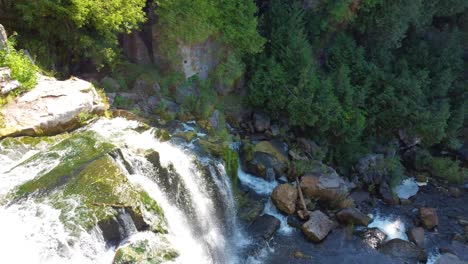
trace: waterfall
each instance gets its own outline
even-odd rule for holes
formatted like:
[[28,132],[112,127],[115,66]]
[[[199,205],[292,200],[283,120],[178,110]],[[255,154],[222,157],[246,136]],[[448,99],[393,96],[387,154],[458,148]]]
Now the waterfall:
[[[121,118],[109,119],[102,118],[90,125],[75,132],[92,131],[104,140],[117,146],[120,154],[113,157],[132,185],[139,186],[162,208],[168,227],[167,239],[180,255],[175,259],[175,263],[238,263],[237,250],[247,243],[236,217],[236,207],[230,179],[220,161],[198,157],[193,145],[170,142],[162,142],[155,138],[155,128],[142,132],[137,132],[140,123]],[[0,232],[10,239],[4,239],[0,244],[0,249],[12,249],[2,259],[9,263],[111,263],[116,250],[126,244],[142,238],[154,240],[154,244],[158,244],[156,236],[150,232],[138,232],[130,215],[123,209],[119,209],[118,220],[121,237],[125,238],[117,248],[107,246],[98,228],[90,232],[81,232],[79,237],[67,230],[57,209],[50,207],[46,199],[37,201],[28,200],[10,201],[8,205],[0,206]],[[0,148],[0,197],[22,183],[40,176],[54,168],[61,160],[53,158],[62,154],[53,152],[44,159],[28,162],[26,167],[23,162],[40,150],[25,150],[14,159]],[[158,170],[153,162],[144,156],[151,152],[159,153],[160,166],[170,173],[165,174]],[[27,256],[22,256],[20,251],[28,252]],[[23,257],[28,259],[16,259]]]

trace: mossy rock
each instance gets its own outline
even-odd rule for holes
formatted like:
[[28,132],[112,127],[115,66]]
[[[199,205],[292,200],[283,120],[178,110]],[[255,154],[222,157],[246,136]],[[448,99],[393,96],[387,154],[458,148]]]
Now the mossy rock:
[[197,133],[194,131],[183,131],[185,132],[180,132],[175,135],[175,137],[178,137],[184,139],[187,143],[190,142],[197,137]]
[[229,147],[227,143],[220,141],[214,141],[205,139],[201,139],[197,141],[199,142],[198,143],[202,149],[211,154],[217,157],[223,157],[226,150]]
[[165,129],[157,129],[155,132],[155,137],[159,140],[165,142],[163,141],[167,141],[171,139],[171,136],[169,132]]
[[83,132],[72,136],[55,145],[47,150],[37,154],[25,162],[50,158],[62,160],[57,167],[41,176],[19,186],[14,194],[17,199],[29,196],[34,193],[34,198],[50,202],[53,206],[61,211],[61,221],[73,232],[79,233],[82,229],[90,230],[97,225],[104,226],[120,214],[124,210],[130,214],[138,230],[145,230],[149,229],[154,232],[167,233],[167,227],[162,209],[158,205],[148,194],[139,187],[132,185],[124,173],[109,154],[115,149],[114,145],[100,141],[98,136],[92,132]]
[[173,260],[179,256],[178,252],[173,249],[170,245],[168,241],[163,237],[158,237],[150,241],[146,239],[131,243],[125,246],[118,249],[113,260],[113,264],[157,264],[169,262]]
[[253,151],[256,152],[262,152],[270,155],[273,156],[280,161],[286,163],[289,161],[287,157],[279,150],[269,142],[267,141],[262,141],[257,144],[254,147]]
[[97,135],[93,132],[88,131],[83,133],[76,134],[67,139],[62,141],[48,149],[47,151],[38,153],[20,165],[24,165],[30,162],[42,159],[49,157],[54,158],[60,158],[62,162],[50,171],[41,177],[32,180],[20,186],[16,193],[16,197],[22,197],[35,192],[48,192],[65,183],[67,178],[79,172],[87,164],[95,160],[114,149],[116,147],[110,143],[100,142],[96,139]]

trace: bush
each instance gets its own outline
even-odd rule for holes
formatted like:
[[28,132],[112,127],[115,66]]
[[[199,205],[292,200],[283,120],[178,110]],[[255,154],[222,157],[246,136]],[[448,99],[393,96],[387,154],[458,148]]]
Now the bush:
[[8,67],[11,71],[11,78],[18,81],[21,85],[23,89],[14,92],[16,93],[32,89],[37,83],[37,79],[38,67],[26,56],[22,50],[17,51],[14,47],[14,42],[10,40],[7,44],[7,46],[4,50],[0,50],[0,67]]
[[467,170],[461,167],[459,161],[448,158],[437,157],[433,157],[430,162],[431,172],[432,176],[440,178],[454,184],[462,184],[466,180],[467,174]]

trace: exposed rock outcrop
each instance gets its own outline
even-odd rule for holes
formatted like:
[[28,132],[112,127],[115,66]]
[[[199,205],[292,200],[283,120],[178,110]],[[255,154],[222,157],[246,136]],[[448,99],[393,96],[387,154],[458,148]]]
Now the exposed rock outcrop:
[[12,102],[8,103],[0,112],[4,120],[4,127],[0,129],[0,137],[26,135],[48,135],[67,131],[75,128],[80,125],[80,115],[101,114],[106,110],[106,106],[99,96],[91,83],[77,78],[72,78],[65,81],[59,81],[51,77],[40,76],[37,86],[30,91],[22,95]]

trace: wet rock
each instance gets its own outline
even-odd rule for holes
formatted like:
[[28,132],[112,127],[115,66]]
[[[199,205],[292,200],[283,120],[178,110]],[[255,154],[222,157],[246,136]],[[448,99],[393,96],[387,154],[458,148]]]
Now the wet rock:
[[428,229],[432,229],[438,225],[438,216],[435,208],[431,208],[421,207],[423,208],[419,208],[419,217],[423,226]]
[[421,227],[416,227],[411,229],[406,232],[407,235],[409,240],[414,243],[421,248],[424,248],[425,232],[423,228]]
[[384,232],[377,228],[368,228],[367,230],[366,228],[362,234],[363,242],[372,248],[376,248],[382,244],[385,240],[387,236]]
[[98,225],[106,242],[110,244],[117,244],[124,238],[121,238],[119,229],[120,225],[116,218],[111,218],[102,220],[98,222]]
[[388,204],[389,205],[394,205],[398,204],[398,198],[395,196],[390,187],[385,181],[384,183],[380,184],[379,188],[379,192],[384,202]]
[[359,159],[356,168],[358,172],[361,179],[367,184],[379,184],[384,181],[385,177],[388,173],[386,169],[385,162],[385,158],[383,154],[371,154]]
[[353,191],[350,195],[350,196],[355,202],[358,207],[366,207],[372,203],[372,199],[369,193],[365,191],[359,190],[357,191]]
[[249,233],[253,234],[254,237],[258,239],[270,240],[279,228],[281,223],[278,219],[273,216],[266,214],[263,215],[258,217],[254,221],[249,228]]
[[416,263],[419,261],[426,261],[427,255],[424,250],[420,248],[411,242],[400,239],[393,239],[386,242],[379,246],[378,250],[382,253],[386,255],[391,256],[394,260],[403,262],[408,263]]
[[289,184],[279,184],[274,190],[271,197],[272,201],[279,210],[284,213],[290,215],[294,213],[296,208],[296,202],[298,197],[298,193],[297,189],[293,186]]
[[262,133],[270,129],[270,119],[266,114],[258,112],[257,112],[253,114],[253,124],[256,131],[257,132]]
[[304,252],[298,251],[294,251],[292,255],[294,258],[301,259],[311,259],[312,257],[303,253]]
[[308,221],[302,225],[302,230],[308,239],[314,242],[319,242],[323,240],[329,233],[333,228],[334,224],[329,218],[329,217],[322,212],[317,210],[310,213],[310,217]]
[[340,210],[336,215],[337,219],[342,223],[346,224],[359,225],[366,226],[370,223],[371,219],[366,215],[362,213],[362,212],[355,208],[347,208]]
[[4,128],[0,129],[0,138],[6,136],[31,135],[48,135],[68,131],[81,125],[80,120],[80,115],[102,114],[106,110],[106,106],[98,95],[92,84],[86,81],[80,79],[74,78],[64,81],[59,81],[53,78],[41,76],[36,87],[3,107],[0,112],[3,116],[4,120]]
[[302,226],[305,222],[297,216],[293,215],[291,215],[287,217],[287,222],[289,226],[299,229],[301,229]]
[[456,255],[449,253],[445,253],[443,254],[437,258],[437,260],[433,263],[436,264],[468,264],[468,262],[466,261],[460,260]]
[[401,199],[399,200],[401,205],[409,205],[413,202],[409,199]]

